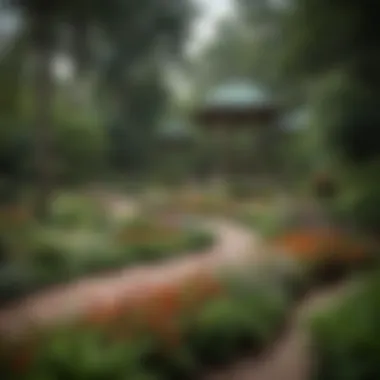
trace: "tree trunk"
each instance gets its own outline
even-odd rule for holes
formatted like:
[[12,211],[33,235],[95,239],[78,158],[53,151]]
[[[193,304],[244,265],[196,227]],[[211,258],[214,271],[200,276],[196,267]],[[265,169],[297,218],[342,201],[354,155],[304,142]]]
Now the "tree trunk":
[[53,116],[53,97],[54,93],[53,78],[52,61],[54,54],[54,43],[52,22],[47,22],[46,15],[39,20],[36,20],[36,27],[34,39],[34,46],[36,54],[35,71],[35,166],[37,181],[37,192],[35,202],[35,215],[41,221],[45,220],[49,211],[49,201],[50,195],[53,189],[53,170],[54,166],[53,151],[53,130],[52,126]]

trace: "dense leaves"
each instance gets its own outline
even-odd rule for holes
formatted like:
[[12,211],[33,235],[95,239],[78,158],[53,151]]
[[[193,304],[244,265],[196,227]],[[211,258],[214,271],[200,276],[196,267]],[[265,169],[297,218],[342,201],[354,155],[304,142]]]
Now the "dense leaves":
[[379,281],[377,275],[361,284],[353,293],[342,299],[328,311],[314,317],[311,324],[311,330],[314,343],[314,352],[316,356],[316,366],[314,374],[314,379],[332,379],[336,380],[349,378],[355,380],[373,379],[379,376],[380,372],[378,357],[380,348],[379,343],[379,326],[377,322],[380,315],[379,304]]

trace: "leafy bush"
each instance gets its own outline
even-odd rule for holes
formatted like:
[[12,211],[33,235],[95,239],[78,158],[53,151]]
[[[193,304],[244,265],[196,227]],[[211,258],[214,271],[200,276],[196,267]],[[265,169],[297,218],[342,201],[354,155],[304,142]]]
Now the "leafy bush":
[[104,233],[94,230],[85,230],[77,232],[62,230],[58,228],[34,228],[33,237],[30,241],[27,254],[20,260],[9,266],[4,264],[4,275],[0,280],[0,290],[2,302],[11,302],[18,298],[52,285],[63,283],[85,276],[94,275],[135,265],[155,262],[173,257],[178,257],[190,251],[197,251],[210,245],[213,241],[213,235],[208,231],[197,228],[178,228],[174,231],[158,225],[158,221],[151,222],[144,220],[135,222],[126,228],[133,230],[131,234],[118,240],[114,237],[112,232],[105,231]]
[[375,278],[368,281],[340,303],[324,314],[314,316],[311,322],[311,330],[317,364],[315,379],[332,380],[348,379],[357,380],[376,379],[380,377],[380,327],[378,322],[380,317],[380,282],[376,273]]
[[268,252],[268,256],[264,266],[263,266],[260,278],[264,277],[264,280],[268,281],[278,288],[283,290],[289,297],[291,301],[297,301],[299,298],[304,296],[313,285],[313,279],[310,274],[310,270],[306,265],[288,257],[280,257],[277,252]]
[[257,332],[254,326],[249,314],[244,306],[235,304],[232,299],[221,299],[206,306],[192,323],[188,332],[188,340],[194,354],[203,365],[210,365],[221,364],[238,356],[243,348],[260,348],[263,342],[261,336],[256,336]]
[[191,380],[199,377],[202,368],[186,346],[178,346],[171,348],[162,345],[162,343],[158,340],[153,340],[146,350],[143,354],[141,360],[144,369],[155,375],[155,379],[170,380],[175,380],[179,379],[187,380]]
[[378,174],[380,167],[380,160],[375,160],[369,164],[347,168],[343,168],[340,181],[342,183],[340,193],[336,200],[329,205],[328,210],[337,221],[339,223],[348,224],[349,226],[377,236],[379,231],[380,219],[380,187],[378,179]]
[[10,264],[2,265],[0,269],[0,304],[4,305],[26,295],[32,291],[33,289],[38,288],[38,281],[35,274],[28,268],[19,264],[13,263],[15,264]]
[[177,257],[191,251],[198,251],[211,245],[214,239],[213,235],[207,230],[198,227],[190,226],[177,226],[173,227],[169,226],[159,225],[160,221],[151,221],[140,219],[136,219],[129,223],[119,234],[118,239],[131,263],[151,262],[175,256]]
[[334,216],[339,220],[347,223],[347,222],[365,231],[377,234],[380,223],[380,196],[379,189],[369,188],[367,190],[359,193],[354,193],[350,194],[340,201],[340,203],[335,207],[334,212],[335,210]]
[[186,341],[192,353],[202,365],[220,365],[242,355],[248,351],[260,351],[274,336],[278,332],[286,310],[286,304],[283,297],[273,293],[269,288],[260,288],[256,286],[256,290],[251,284],[238,282],[228,284],[230,291],[225,295],[205,305],[203,309],[188,321],[186,332]]
[[185,246],[187,246],[189,250],[196,250],[205,248],[209,246],[213,243],[214,239],[213,235],[209,231],[205,231],[201,229],[198,230],[194,229],[188,233],[184,240],[185,240]]
[[54,203],[53,202],[50,218],[50,224],[60,227],[69,228],[78,228],[82,227],[97,228],[105,228],[107,220],[99,205],[84,197],[68,196],[70,195],[62,196],[58,196]]
[[56,332],[36,348],[26,353],[28,359],[27,368],[20,367],[19,359],[16,355],[15,369],[11,360],[8,370],[14,376],[16,371],[19,380],[61,379],[84,380],[100,380],[111,379],[120,380],[128,378],[139,380],[158,379],[141,368],[140,360],[146,348],[142,342],[132,342],[112,340],[106,338],[100,331],[86,330],[71,330],[65,329],[60,332]]
[[248,211],[243,212],[239,219],[245,224],[254,229],[257,229],[263,236],[268,237],[274,236],[282,230],[285,226],[285,218],[283,218],[279,210],[268,209],[264,209]]

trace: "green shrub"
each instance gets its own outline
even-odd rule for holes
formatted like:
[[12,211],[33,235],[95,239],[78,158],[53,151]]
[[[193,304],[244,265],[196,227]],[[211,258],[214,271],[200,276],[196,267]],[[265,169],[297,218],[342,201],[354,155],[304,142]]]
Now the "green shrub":
[[376,278],[368,281],[355,292],[342,301],[339,305],[320,315],[314,316],[311,323],[311,331],[317,365],[315,375],[315,380],[343,380],[347,379],[358,380],[368,380],[380,378],[380,326],[378,322],[380,317],[380,280]]
[[142,243],[129,245],[125,248],[125,256],[129,264],[132,265],[147,263],[153,263],[158,261],[166,257],[167,258],[173,253],[171,247],[166,246],[162,244],[156,243]]
[[12,263],[10,264],[2,265],[0,269],[0,303],[3,305],[10,303],[18,299],[27,295],[32,291],[39,288],[39,282],[37,277],[35,273],[29,268],[18,263]]
[[[168,259],[181,256],[191,251],[200,251],[213,243],[214,238],[211,232],[198,228],[189,228],[178,229],[178,235],[166,240],[165,237],[161,242],[158,236],[157,241],[145,241],[128,243],[128,240],[124,243],[122,248],[126,260],[125,262],[131,265],[136,264],[157,262],[164,259]],[[137,228],[149,228],[149,225],[147,221],[139,220],[135,220],[130,227]]]
[[380,217],[380,188],[378,178],[378,174],[380,166],[379,160],[374,160],[371,164],[358,166],[349,170],[343,183],[341,194],[337,198],[329,208],[329,210],[338,222],[349,223],[349,225],[361,229],[366,232],[372,232],[375,236],[379,233]]
[[50,224],[60,227],[67,228],[77,228],[81,227],[100,228],[106,228],[106,216],[97,204],[89,199],[84,197],[64,195],[58,197],[52,206],[50,218]]
[[[18,263],[12,264],[9,270],[7,265],[3,272],[11,271],[0,279],[0,292],[5,302],[15,300],[28,294],[52,285],[68,282],[84,276],[96,275],[114,270],[118,270],[129,266],[152,263],[182,255],[189,251],[201,249],[210,244],[214,238],[208,231],[196,230],[184,231],[170,241],[145,242],[122,245],[112,241],[108,234],[95,233],[85,237],[84,244],[72,244],[67,238],[68,234],[57,229],[35,230],[31,241],[28,254]],[[9,293],[8,297],[5,293]]]
[[261,275],[268,279],[273,285],[279,289],[282,289],[289,298],[289,301],[297,301],[300,297],[304,296],[313,284],[313,279],[310,273],[309,267],[291,258],[280,256],[279,253],[269,252],[265,266],[262,267]]
[[189,250],[201,250],[208,247],[208,246],[212,245],[213,241],[214,241],[214,237],[211,232],[204,230],[199,229],[199,230],[195,229],[191,229],[193,230],[190,230],[185,238],[185,242],[184,245],[188,247]]
[[186,330],[186,341],[192,353],[202,365],[220,365],[240,356],[248,351],[256,352],[263,348],[274,336],[278,332],[286,310],[283,295],[275,294],[271,289],[239,281],[230,283],[228,295],[222,297],[205,305],[195,317],[189,320]]
[[283,227],[284,229],[285,220],[277,210],[271,210],[257,210],[245,212],[240,216],[240,220],[245,224],[254,229],[258,230],[262,235],[266,237],[270,237],[275,235],[280,232]]
[[199,378],[202,368],[190,351],[187,346],[182,346],[170,348],[163,346],[159,340],[151,340],[150,344],[144,353],[143,353],[141,362],[144,369],[152,373],[160,379],[167,380],[191,380]]
[[207,305],[194,320],[191,324],[188,332],[187,339],[193,353],[203,365],[212,365],[221,364],[234,358],[239,355],[244,346],[251,348],[259,348],[262,344],[262,338],[256,335],[256,331],[250,315],[242,305],[238,305],[230,299],[221,299]]
[[61,332],[57,332],[52,336],[36,350],[32,354],[35,358],[32,366],[28,372],[20,379],[37,380],[47,379],[94,380],[100,380],[113,379],[117,380],[132,379],[140,380],[157,379],[142,368],[141,361],[142,355],[146,348],[142,342],[113,341],[105,337],[103,333],[93,331],[75,330],[71,331],[66,329]]

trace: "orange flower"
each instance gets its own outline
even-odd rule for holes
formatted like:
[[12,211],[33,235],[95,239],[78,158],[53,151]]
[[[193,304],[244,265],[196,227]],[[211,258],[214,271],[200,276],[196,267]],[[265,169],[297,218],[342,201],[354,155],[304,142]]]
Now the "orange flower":
[[109,323],[114,322],[119,318],[126,314],[126,308],[123,302],[123,300],[119,299],[115,299],[113,300],[99,300],[94,306],[90,308],[88,315],[86,319],[90,324],[97,325],[101,325]]
[[182,292],[186,298],[186,306],[191,308],[197,307],[202,303],[211,298],[213,298],[219,295],[224,291],[219,281],[212,275],[208,273],[204,272],[199,272],[185,281]]
[[173,320],[181,311],[181,295],[177,285],[175,284],[163,284],[155,289],[147,299],[143,308],[145,315],[148,319],[148,322],[154,325],[158,323],[159,324],[165,323],[169,320]]
[[179,289],[175,284],[163,284],[151,291],[146,293],[144,297],[137,300],[134,305],[136,309],[139,326],[145,331],[149,331],[171,346],[176,345],[180,339],[178,322],[182,308]]
[[276,245],[284,249],[291,254],[301,258],[303,257],[309,259],[321,259],[324,255],[327,259],[331,258],[330,255],[334,255],[334,259],[340,259],[344,260],[355,259],[362,259],[368,256],[370,249],[366,244],[360,244],[351,237],[346,235],[340,231],[332,230],[322,230],[307,230],[291,233],[281,237],[275,242]]

